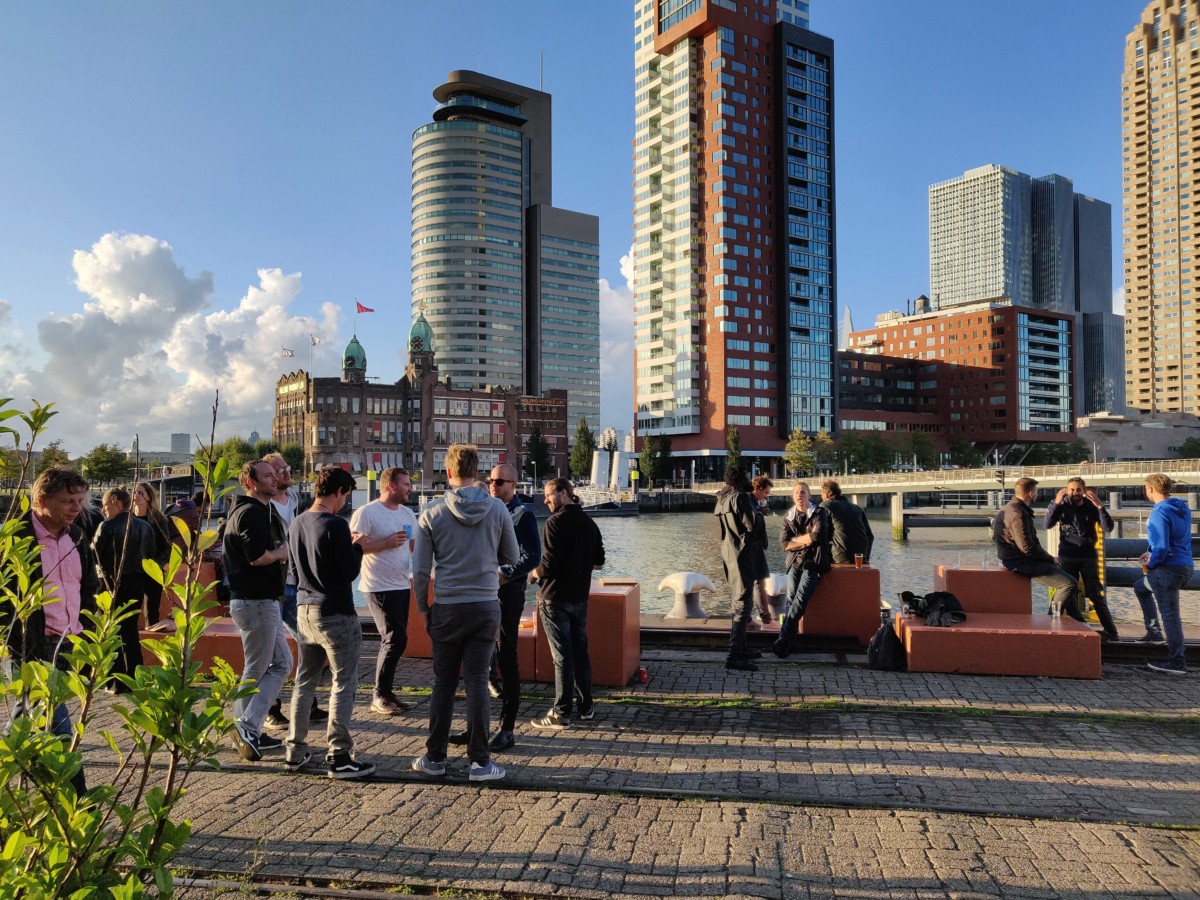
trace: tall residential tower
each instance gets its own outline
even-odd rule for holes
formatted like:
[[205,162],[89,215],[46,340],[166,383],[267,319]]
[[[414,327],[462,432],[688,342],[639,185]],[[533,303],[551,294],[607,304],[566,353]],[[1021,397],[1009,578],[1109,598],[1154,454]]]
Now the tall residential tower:
[[635,270],[635,426],[639,439],[667,437],[677,460],[697,462],[701,475],[720,475],[729,427],[739,428],[742,454],[761,463],[779,457],[791,430],[834,430],[835,383],[832,364],[835,339],[833,124],[833,43],[807,30],[808,5],[798,0],[635,0],[636,125],[634,158]]
[[552,389],[568,390],[568,416],[573,426],[583,415],[595,431],[599,426],[599,234],[597,217],[551,206],[551,95],[471,71],[455,71],[435,92],[434,121],[413,132],[412,179],[412,274],[414,319],[422,313],[433,331],[437,367],[454,384],[479,389],[497,385],[535,396]]
[[1139,22],[1126,39],[1122,89],[1123,232],[1124,258],[1126,397],[1129,406],[1143,411],[1200,413],[1200,370],[1195,359],[1200,337],[1200,312],[1194,272],[1200,232],[1192,223],[1193,192],[1198,174],[1191,134],[1200,123],[1200,104],[1195,103],[1200,84],[1200,2],[1196,0],[1155,0],[1146,6]]

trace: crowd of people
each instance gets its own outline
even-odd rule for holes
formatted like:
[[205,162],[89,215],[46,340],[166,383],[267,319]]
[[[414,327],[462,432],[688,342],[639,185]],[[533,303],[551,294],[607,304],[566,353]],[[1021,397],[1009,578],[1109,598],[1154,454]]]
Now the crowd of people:
[[[446,458],[449,489],[417,516],[406,506],[413,486],[408,471],[390,467],[380,475],[380,497],[355,511],[349,522],[340,515],[355,486],[351,474],[331,466],[317,473],[312,506],[301,513],[276,508],[290,496],[280,486],[291,475],[282,459],[247,462],[239,476],[244,493],[231,503],[223,535],[224,567],[230,590],[230,615],[241,631],[245,662],[243,680],[255,682],[259,690],[235,704],[234,746],[244,759],[257,762],[269,751],[283,750],[285,769],[299,772],[313,765],[315,754],[306,741],[314,718],[317,685],[327,667],[332,681],[324,760],[330,778],[349,779],[372,774],[374,765],[355,756],[351,728],[362,636],[352,593],[357,578],[381,637],[369,710],[376,715],[395,716],[411,708],[395,694],[396,665],[406,646],[410,600],[424,618],[432,646],[433,682],[426,752],[412,762],[412,770],[437,778],[446,775],[449,744],[466,745],[470,781],[492,781],[506,776],[490,755],[512,748],[521,692],[516,642],[527,583],[538,584],[537,601],[556,669],[555,706],[530,724],[539,729],[566,729],[574,711],[582,720],[594,717],[586,628],[591,573],[605,562],[602,539],[565,478],[547,481],[544,497],[551,514],[540,538],[533,512],[516,494],[517,474],[511,465],[494,466],[486,483],[478,480],[478,452],[473,445],[451,445]],[[297,641],[299,660],[288,714],[274,705],[292,661],[286,630]],[[466,694],[466,730],[451,734],[460,671]],[[489,690],[497,669],[501,707],[500,728],[492,735]],[[288,595],[294,594],[296,611],[288,622]],[[267,730],[287,731],[282,739]]]

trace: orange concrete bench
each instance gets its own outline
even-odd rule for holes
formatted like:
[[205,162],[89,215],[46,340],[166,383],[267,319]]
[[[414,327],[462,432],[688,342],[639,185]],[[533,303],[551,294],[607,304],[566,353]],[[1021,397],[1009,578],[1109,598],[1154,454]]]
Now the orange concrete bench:
[[799,623],[799,635],[850,636],[855,638],[861,647],[866,647],[879,626],[881,607],[879,570],[869,565],[857,570],[853,565],[836,565],[822,577]]
[[[528,603],[523,613],[518,638],[518,658],[519,670],[523,679],[533,680],[536,669],[535,651],[537,622],[535,610],[532,603]],[[403,655],[409,658],[432,659],[432,645],[428,634],[426,619],[417,608],[415,598],[410,591],[410,601],[406,647]]]
[[1068,617],[1054,619],[1046,615],[968,612],[966,621],[956,626],[927,626],[921,618],[897,616],[894,627],[906,650],[909,672],[923,672],[1034,676],[1095,679],[1101,678],[1101,653],[1099,636],[1090,628]]
[[[587,629],[589,656],[592,667],[592,681],[594,685],[620,687],[627,685],[640,666],[640,585],[637,581],[606,580],[592,582],[589,596]],[[554,665],[548,642],[539,618],[536,630],[536,682],[554,684]]]
[[[208,624],[195,649],[193,659],[201,664],[201,671],[206,673],[212,671],[214,657],[223,658],[239,675],[244,668],[244,660],[240,630],[230,618],[213,618]],[[139,632],[143,641],[162,639],[166,632],[143,629]],[[144,665],[155,666],[162,664],[144,645],[142,651]],[[294,672],[297,649],[295,641],[289,634],[288,641],[292,652],[293,666],[288,676]]]
[[998,563],[987,568],[939,565],[935,567],[934,590],[954,593],[967,613],[988,613],[1029,614],[1032,610],[1032,581],[1006,570]]

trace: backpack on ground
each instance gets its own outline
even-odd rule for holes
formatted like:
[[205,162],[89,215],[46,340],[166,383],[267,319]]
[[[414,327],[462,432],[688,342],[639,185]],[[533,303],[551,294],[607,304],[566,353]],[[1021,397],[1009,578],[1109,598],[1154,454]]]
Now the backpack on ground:
[[906,651],[891,622],[883,623],[870,640],[867,650],[868,665],[870,669],[885,671],[904,671],[907,667]]

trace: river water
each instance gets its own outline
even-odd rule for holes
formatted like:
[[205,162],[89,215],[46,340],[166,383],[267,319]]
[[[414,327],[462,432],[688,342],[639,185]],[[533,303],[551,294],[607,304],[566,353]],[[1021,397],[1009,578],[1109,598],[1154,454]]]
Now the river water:
[[[675,600],[673,591],[657,591],[662,578],[677,571],[694,571],[704,574],[717,586],[717,593],[700,592],[700,604],[708,613],[729,614],[730,594],[722,572],[717,518],[710,512],[649,513],[633,517],[601,517],[594,520],[602,532],[607,562],[595,577],[634,578],[641,584],[641,612],[654,615],[669,612]],[[932,590],[936,564],[998,566],[989,530],[979,526],[977,538],[969,529],[953,529],[957,540],[948,542],[924,540],[895,541],[891,536],[890,518],[885,510],[874,510],[869,514],[876,537],[870,563],[881,571],[881,595],[895,607],[897,593],[908,589],[920,595]],[[1136,638],[1142,635],[1140,607],[1130,587],[1109,589],[1109,604],[1123,637]],[[784,555],[777,538],[784,509],[767,514],[768,558],[773,573],[784,573]],[[1181,596],[1181,611],[1184,624],[1200,625],[1200,592],[1184,592]],[[1034,609],[1045,610],[1047,599],[1045,587],[1033,585]],[[356,604],[365,608],[365,598],[355,590]]]
[[[641,583],[641,606],[643,613],[666,613],[672,608],[674,593],[657,591],[662,578],[676,571],[696,571],[708,576],[718,588],[718,593],[700,592],[700,605],[708,612],[728,614],[730,594],[722,572],[717,520],[711,512],[647,514],[628,518],[595,518],[604,539],[607,563],[597,577],[629,577]],[[881,571],[881,595],[895,606],[896,593],[908,589],[919,595],[932,590],[936,564],[998,565],[988,530],[978,528],[978,537],[950,542],[893,540],[887,512],[876,510],[870,516],[875,538],[871,564]],[[1109,590],[1109,604],[1114,616],[1125,637],[1139,637],[1142,633],[1140,608],[1131,588],[1114,588]],[[784,573],[784,555],[777,538],[784,509],[767,517],[767,530],[771,545],[768,554],[772,572]],[[1200,625],[1200,592],[1182,593],[1183,622]],[[1045,587],[1034,584],[1034,607],[1044,611],[1047,599]],[[960,538],[971,533],[963,529],[954,529]]]

